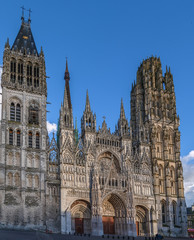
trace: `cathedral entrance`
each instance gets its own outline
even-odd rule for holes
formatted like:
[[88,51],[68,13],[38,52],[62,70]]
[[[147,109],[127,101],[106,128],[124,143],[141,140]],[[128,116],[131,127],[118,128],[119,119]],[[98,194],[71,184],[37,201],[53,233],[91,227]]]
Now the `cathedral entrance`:
[[91,210],[90,203],[84,200],[76,200],[71,206],[71,226],[72,232],[83,234],[83,233],[90,234],[91,232]]
[[84,232],[84,225],[83,222],[84,224],[84,219],[82,218],[75,218],[75,232],[79,234],[83,234]]
[[114,218],[115,217],[108,216],[104,216],[102,217],[103,225],[103,230],[104,234],[115,234]]
[[104,234],[113,234],[124,235],[127,233],[126,214],[126,210],[123,202],[118,195],[114,194],[109,194],[104,200],[102,205],[103,211],[102,222],[103,220],[103,228]]
[[143,206],[138,206],[140,205],[136,206],[136,226],[137,236],[145,236],[149,235],[150,231],[149,230],[149,218],[148,209],[147,209]]

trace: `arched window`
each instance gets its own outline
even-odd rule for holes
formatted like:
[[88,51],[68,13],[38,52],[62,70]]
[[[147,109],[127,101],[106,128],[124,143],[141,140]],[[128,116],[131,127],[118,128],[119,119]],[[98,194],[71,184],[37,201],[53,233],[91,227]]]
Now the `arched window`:
[[36,148],[39,149],[40,147],[40,136],[38,132],[36,134]]
[[15,104],[12,102],[10,106],[10,119],[11,121],[15,121]]
[[20,181],[19,174],[17,172],[14,177],[15,185],[15,186],[19,186],[20,185]]
[[39,178],[36,174],[34,181],[35,179],[35,188],[38,188],[39,186]]
[[36,87],[34,88],[39,87],[39,67],[40,66],[36,65],[34,67],[34,87]]
[[173,223],[175,226],[176,222],[176,202],[174,202],[172,203],[173,213]]
[[12,145],[13,145],[13,130],[11,129],[9,129],[9,144]]
[[17,146],[20,146],[21,144],[21,131],[19,130],[17,130]]
[[32,132],[30,131],[28,135],[28,144],[29,148],[32,148]]
[[165,202],[160,203],[162,204],[161,208],[162,206],[162,223],[165,224],[166,222],[166,206]]
[[8,173],[8,185],[12,186],[13,184],[13,174],[12,173]]
[[20,61],[18,64],[18,80],[19,84],[23,84],[23,63]]
[[39,109],[38,111],[38,107],[34,107],[30,106],[29,109],[29,123],[32,124],[39,124],[38,113]]
[[16,106],[16,121],[19,122],[21,121],[21,108],[19,102]]
[[16,79],[16,60],[14,59],[12,59],[10,65],[10,71],[11,75],[10,76],[10,81],[13,83],[15,83]]
[[29,62],[27,65],[27,86],[32,86],[32,64]]
[[32,175],[28,175],[28,187],[32,187]]

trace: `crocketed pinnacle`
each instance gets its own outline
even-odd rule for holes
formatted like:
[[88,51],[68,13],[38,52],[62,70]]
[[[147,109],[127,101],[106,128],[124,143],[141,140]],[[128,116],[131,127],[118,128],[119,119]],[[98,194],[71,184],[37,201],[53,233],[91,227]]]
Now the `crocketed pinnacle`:
[[125,114],[124,108],[123,105],[123,100],[121,98],[121,102],[120,115],[120,119],[126,119]]
[[88,91],[87,89],[86,98],[86,103],[85,108],[85,112],[91,112],[90,103],[89,98]]

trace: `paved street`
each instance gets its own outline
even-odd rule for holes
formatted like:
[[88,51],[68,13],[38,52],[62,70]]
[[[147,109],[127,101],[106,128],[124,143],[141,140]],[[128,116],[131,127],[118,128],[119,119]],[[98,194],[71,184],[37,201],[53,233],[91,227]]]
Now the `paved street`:
[[[129,237],[122,238],[124,237],[113,236],[102,238],[103,237],[85,236],[78,236],[70,235],[52,234],[48,234],[40,232],[21,231],[5,230],[0,230],[0,240],[99,240],[97,239],[104,240],[102,239],[110,240],[114,239],[114,240],[118,239],[123,240],[133,240],[133,238],[132,237],[128,238]],[[188,239],[190,238],[166,238],[163,240],[181,240]],[[145,237],[138,237],[134,239],[137,240],[145,240],[145,239]],[[150,239],[148,238],[146,238],[148,240]]]

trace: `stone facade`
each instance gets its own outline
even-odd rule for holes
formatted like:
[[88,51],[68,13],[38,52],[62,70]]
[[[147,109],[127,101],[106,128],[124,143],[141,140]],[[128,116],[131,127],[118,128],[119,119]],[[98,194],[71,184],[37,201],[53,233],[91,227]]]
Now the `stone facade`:
[[170,236],[187,236],[186,206],[184,196],[182,166],[180,159],[180,145],[179,118],[176,112],[176,104],[173,81],[173,77],[169,68],[163,77],[159,58],[152,57],[142,62],[137,72],[137,79],[132,86],[131,97],[131,114],[130,127],[126,117],[122,100],[119,119],[114,134],[110,132],[104,119],[101,127],[96,130],[96,116],[91,109],[88,92],[86,96],[86,103],[81,122],[81,134],[79,138],[77,127],[74,128],[69,82],[70,76],[66,61],[64,100],[61,106],[57,137],[57,143],[54,137],[49,142],[46,126],[46,118],[47,90],[44,54],[42,50],[38,53],[32,34],[30,24],[30,18],[27,22],[22,19],[21,28],[11,49],[8,40],[5,46],[3,61],[2,88],[2,114],[0,137],[0,227],[20,228],[45,229],[63,233],[86,233],[96,235],[113,234],[133,236],[140,235],[152,236],[159,233]]

